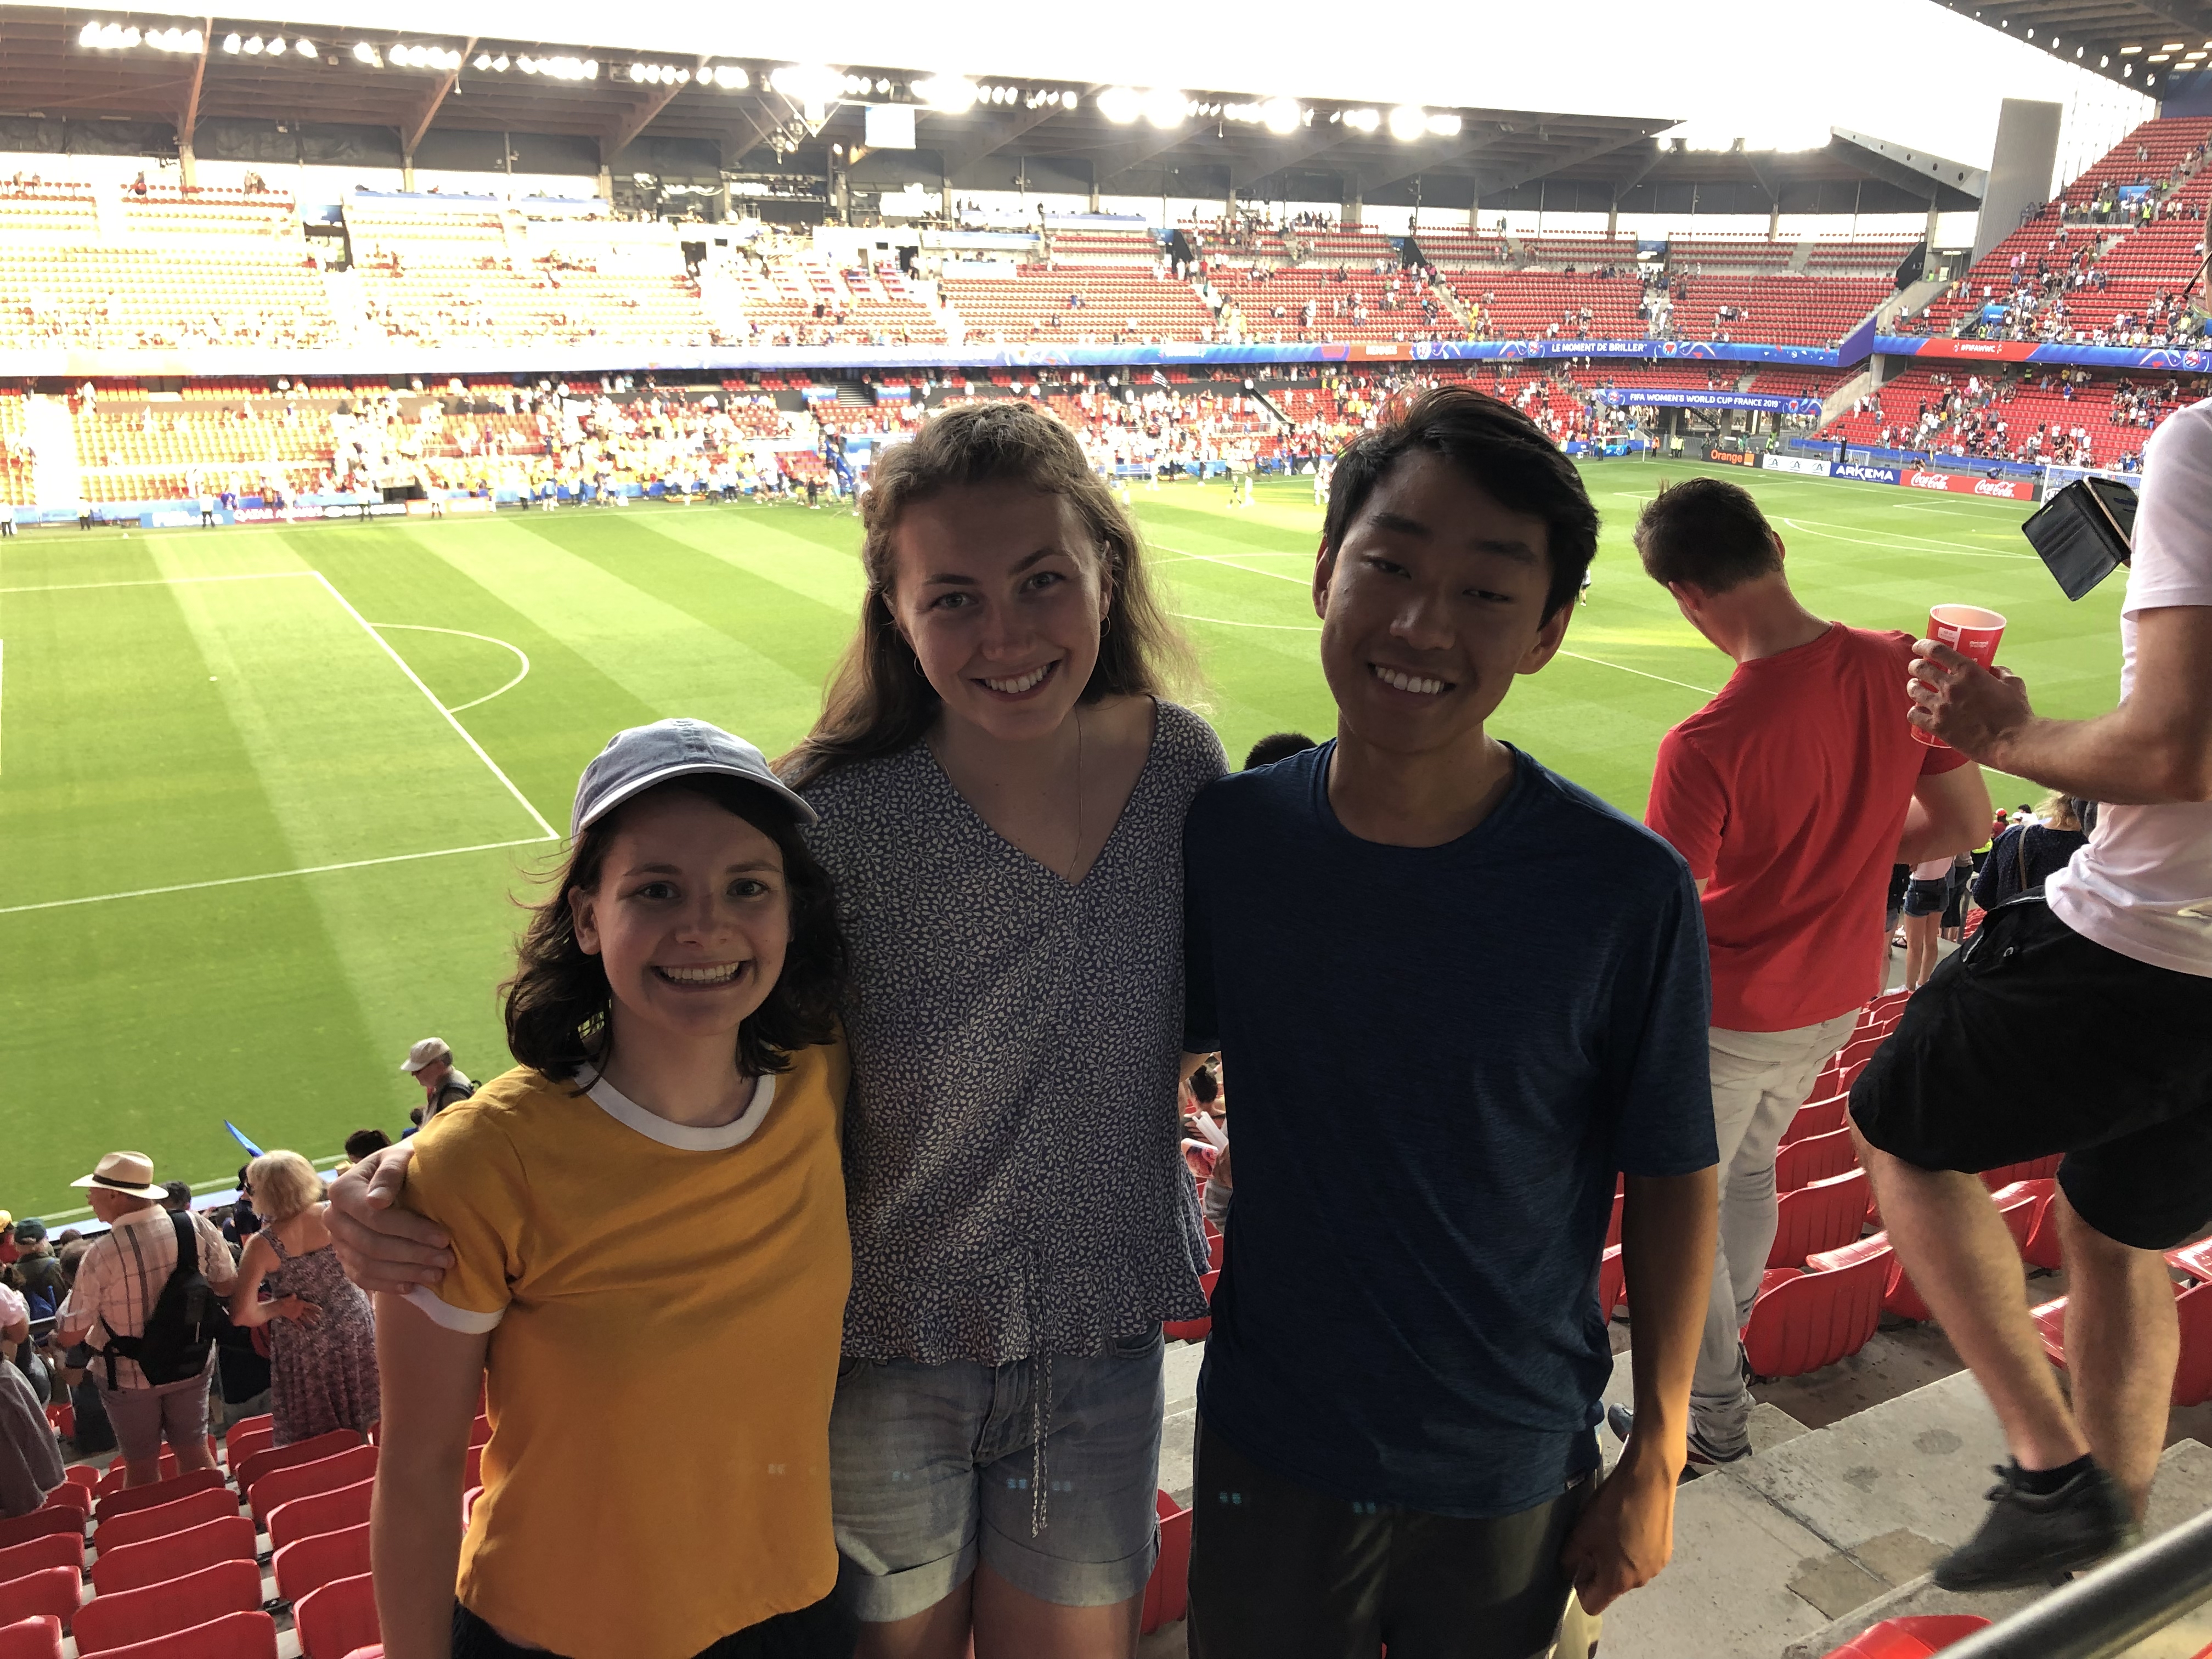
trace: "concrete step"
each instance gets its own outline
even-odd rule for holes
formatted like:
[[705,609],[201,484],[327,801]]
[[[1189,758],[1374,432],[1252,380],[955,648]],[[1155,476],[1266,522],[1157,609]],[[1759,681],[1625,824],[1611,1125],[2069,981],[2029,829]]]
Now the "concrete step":
[[[1900,1598],[1938,1595],[1923,1577],[1933,1561],[1965,1541],[1980,1524],[1993,1466],[2007,1456],[1995,1419],[1972,1376],[1961,1372],[1815,1431],[1755,1443],[1753,1457],[1702,1475],[1685,1486],[1677,1503],[1674,1563],[1654,1583],[1626,1598],[1606,1615],[1606,1659],[1770,1659],[1818,1656],[1881,1618],[1938,1608]],[[2192,1441],[2169,1449],[2154,1500],[2153,1525],[2169,1526],[2212,1503],[2212,1451]],[[1967,1609],[1988,1613],[2005,1598],[1978,1595]],[[1627,1376],[1625,1354],[1618,1362],[1610,1400]]]
[[[1996,1620],[2029,1605],[2049,1592],[2043,1589],[1969,1595],[1944,1591],[1922,1575],[1837,1619],[1808,1638],[1785,1648],[1782,1659],[1818,1659],[1884,1620],[1903,1616],[1971,1613]],[[2162,1456],[2147,1518],[2146,1534],[2154,1536],[2202,1512],[2212,1500],[2212,1449],[2192,1440],[2170,1446]],[[2212,1607],[2203,1607],[2126,1651],[2122,1659],[2187,1659],[2212,1642]]]

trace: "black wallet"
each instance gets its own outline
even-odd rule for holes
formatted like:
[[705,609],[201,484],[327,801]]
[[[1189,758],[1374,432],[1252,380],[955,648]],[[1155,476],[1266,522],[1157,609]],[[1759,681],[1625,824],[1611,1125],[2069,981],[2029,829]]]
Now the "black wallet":
[[2129,562],[2137,501],[2136,492],[2128,486],[2106,478],[2084,477],[2067,485],[2051,496],[2022,526],[2023,532],[2069,600],[2080,600],[2118,566]]

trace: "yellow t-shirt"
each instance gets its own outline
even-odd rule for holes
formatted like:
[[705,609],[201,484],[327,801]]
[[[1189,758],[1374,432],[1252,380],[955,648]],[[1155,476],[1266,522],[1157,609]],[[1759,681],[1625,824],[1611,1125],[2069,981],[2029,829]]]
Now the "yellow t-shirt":
[[404,1201],[450,1233],[457,1266],[411,1299],[448,1328],[490,1331],[486,1380],[493,1434],[482,1459],[483,1488],[464,1543],[457,1593],[471,1611],[511,1636],[578,1659],[688,1659],[730,1633],[822,1599],[835,1585],[827,1435],[851,1265],[837,1131],[850,1064],[842,1044],[797,1052],[787,1073],[764,1079],[744,1116],[725,1128],[685,1128],[650,1115],[599,1079],[586,1094],[520,1067],[432,1117],[415,1140]]

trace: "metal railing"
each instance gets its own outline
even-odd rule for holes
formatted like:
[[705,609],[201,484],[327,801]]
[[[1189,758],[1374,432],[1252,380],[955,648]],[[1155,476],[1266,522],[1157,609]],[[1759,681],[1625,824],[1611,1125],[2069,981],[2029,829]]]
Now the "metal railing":
[[1944,1650],[1945,1659],[2111,1659],[2212,1598],[2212,1509],[2172,1530],[2055,1591],[2042,1601]]

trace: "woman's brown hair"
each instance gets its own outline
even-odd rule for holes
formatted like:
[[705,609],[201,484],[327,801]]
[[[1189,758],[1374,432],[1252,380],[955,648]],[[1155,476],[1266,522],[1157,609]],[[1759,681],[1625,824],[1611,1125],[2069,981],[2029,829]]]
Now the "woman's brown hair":
[[1086,703],[1110,696],[1156,696],[1191,675],[1190,649],[1160,605],[1147,574],[1137,525],[1085,457],[1070,429],[1053,416],[1020,399],[1006,398],[970,404],[934,414],[912,440],[890,449],[875,463],[862,504],[865,534],[862,558],[867,585],[859,629],[833,674],[820,715],[808,736],[779,763],[779,771],[797,787],[842,764],[892,754],[921,738],[941,703],[896,625],[890,606],[896,566],[894,537],[906,509],[954,487],[1012,483],[1066,499],[1076,509],[1101,559],[1110,596],[1097,663],[1080,697]]
[[[509,1050],[518,1061],[554,1079],[570,1079],[588,1065],[604,1067],[611,1043],[612,994],[600,957],[583,951],[576,935],[568,894],[597,890],[617,827],[632,801],[593,823],[578,835],[544,901],[529,908],[529,921],[518,944],[516,972],[501,988]],[[749,1076],[782,1072],[793,1050],[831,1041],[847,957],[829,875],[808,851],[788,806],[756,786],[710,775],[678,778],[647,793],[684,788],[698,793],[750,823],[776,843],[783,860],[791,933],[781,972],[765,1000],[738,1028],[734,1064]]]

